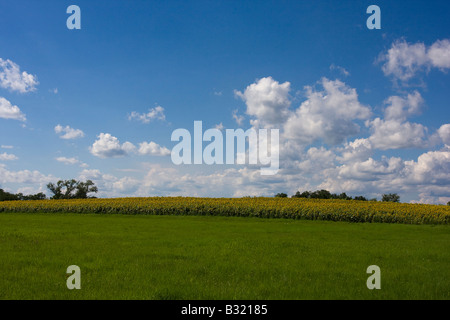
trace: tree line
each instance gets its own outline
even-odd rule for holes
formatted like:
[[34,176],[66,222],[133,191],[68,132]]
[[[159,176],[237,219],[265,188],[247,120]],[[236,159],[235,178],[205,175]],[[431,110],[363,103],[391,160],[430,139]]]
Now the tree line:
[[[93,198],[93,196],[89,196],[90,193],[97,193],[98,189],[92,181],[88,180],[84,182],[73,179],[69,180],[60,180],[55,183],[48,183],[47,187],[53,195],[49,199],[80,199]],[[0,188],[0,201],[8,201],[31,200],[43,200],[47,199],[46,195],[42,192],[35,194],[28,195],[24,195],[20,193],[15,194],[7,192]]]
[[[371,201],[377,201],[377,198],[369,199],[363,196],[356,196],[353,198],[345,193],[338,194],[332,193],[327,190],[323,190],[310,191],[306,191],[302,192],[298,191],[293,195],[292,194],[291,198],[296,198],[319,199],[335,199],[348,200]],[[381,201],[388,202],[400,202],[400,196],[395,193],[390,193],[388,194],[383,194]],[[279,193],[274,196],[276,197],[285,198],[289,196],[285,193]]]
[[46,199],[46,195],[42,192],[40,193],[28,195],[24,195],[20,193],[15,194],[7,192],[2,189],[0,189],[0,201],[9,201],[28,200],[42,200]]

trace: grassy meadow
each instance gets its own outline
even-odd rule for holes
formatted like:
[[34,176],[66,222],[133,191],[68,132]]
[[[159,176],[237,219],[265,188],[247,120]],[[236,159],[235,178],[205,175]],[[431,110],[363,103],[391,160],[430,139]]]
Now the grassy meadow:
[[[450,299],[450,229],[448,225],[421,225],[382,223],[358,223],[285,219],[261,219],[249,217],[100,214],[83,214],[63,212],[41,213],[0,212],[0,299],[284,299]],[[81,290],[68,290],[66,286],[66,267],[77,264],[81,269]],[[378,265],[381,269],[381,290],[369,290],[366,286],[368,265]]]

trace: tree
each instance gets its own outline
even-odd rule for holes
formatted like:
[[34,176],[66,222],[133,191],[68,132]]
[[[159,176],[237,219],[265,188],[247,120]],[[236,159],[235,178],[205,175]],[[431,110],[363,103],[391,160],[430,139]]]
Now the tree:
[[40,193],[28,195],[23,195],[22,193],[14,194],[7,192],[6,192],[2,189],[0,189],[0,201],[9,201],[28,200],[42,200],[46,199],[46,195],[42,192]]
[[364,201],[368,201],[367,198],[366,198],[363,196],[358,196],[354,197],[354,200]]
[[275,195],[275,197],[280,198],[287,198],[287,194],[285,193],[279,193]]
[[7,192],[2,189],[0,189],[0,201],[10,201],[19,200],[18,196],[14,194]]
[[352,197],[347,196],[345,192],[343,193],[341,193],[338,197],[338,199],[345,200],[352,200]]
[[391,194],[383,194],[382,197],[382,201],[385,202],[399,202],[400,200],[400,196],[398,194],[394,193],[389,193]]
[[86,182],[79,182],[76,188],[75,198],[88,198],[88,194],[91,193],[96,193],[98,192],[98,188],[95,185],[91,180],[87,180]]
[[299,191],[297,191],[293,196],[292,194],[291,198],[301,198],[301,195]]
[[450,201],[446,204],[449,206],[450,206]]
[[95,185],[91,180],[87,180],[86,182],[82,182],[73,179],[69,180],[59,180],[56,184],[52,183],[47,184],[47,188],[53,193],[52,199],[79,199],[88,198],[88,194],[94,192],[94,193],[98,192],[98,188]]
[[61,192],[63,181],[61,180],[59,181],[58,181],[56,185],[53,183],[49,183],[48,182],[47,187],[53,194],[54,195],[50,198],[53,199],[61,199],[62,197],[62,190]]
[[318,191],[314,191],[310,196],[310,198],[317,199],[330,199],[331,197],[331,193],[329,191],[325,190],[316,190]]
[[22,195],[20,192],[18,195],[20,198],[20,200],[44,200],[46,199],[46,195],[44,193],[40,192],[40,193],[28,195]]

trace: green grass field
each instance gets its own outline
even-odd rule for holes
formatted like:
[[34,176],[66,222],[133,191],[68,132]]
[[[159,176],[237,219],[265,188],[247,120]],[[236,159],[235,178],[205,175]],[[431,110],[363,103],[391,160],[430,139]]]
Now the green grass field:
[[[450,227],[446,225],[415,225],[335,222],[231,217],[108,215],[82,214],[42,214],[0,213],[0,299],[284,299],[450,299]],[[66,286],[66,267],[77,264],[81,269],[81,290],[68,290]],[[381,269],[381,290],[369,290],[366,286],[368,265],[378,265]]]

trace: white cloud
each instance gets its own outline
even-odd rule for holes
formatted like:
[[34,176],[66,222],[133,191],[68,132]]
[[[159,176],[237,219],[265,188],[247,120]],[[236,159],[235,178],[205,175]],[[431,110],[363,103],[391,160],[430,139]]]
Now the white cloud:
[[373,154],[373,147],[371,143],[368,139],[360,138],[362,139],[357,139],[351,142],[345,143],[344,148],[340,148],[341,155],[336,158],[343,163],[351,162],[360,161],[367,159]]
[[67,165],[78,165],[81,167],[88,167],[88,165],[75,158],[71,157],[73,158],[62,157],[58,157],[54,159],[57,161],[63,163]]
[[54,180],[54,177],[50,175],[46,176],[38,171],[20,170],[22,171],[9,171],[5,165],[0,164],[0,180],[3,183],[15,183],[36,184],[40,184],[44,185],[49,182]]
[[0,118],[6,119],[10,119],[22,121],[26,121],[26,117],[17,106],[11,104],[9,101],[2,97],[0,97]]
[[100,170],[96,169],[85,169],[80,172],[79,177],[82,180],[97,180],[101,178],[102,176]]
[[0,147],[4,149],[12,149],[15,147],[8,145],[1,145]]
[[406,98],[394,96],[389,97],[385,102],[387,106],[384,111],[385,115],[384,119],[377,118],[372,121],[368,121],[367,124],[371,129],[372,135],[368,138],[374,148],[384,150],[390,149],[413,148],[415,147],[420,148],[425,146],[426,140],[427,128],[421,124],[407,122],[406,119],[413,115],[419,114],[424,103],[423,98],[416,90],[413,94],[408,94]]
[[332,151],[327,149],[323,147],[317,148],[312,146],[307,152],[303,161],[299,162],[297,167],[301,170],[302,173],[314,173],[321,172],[322,170],[330,168],[335,166],[334,162],[336,157],[336,156]]
[[438,129],[438,133],[442,141],[445,145],[450,146],[450,124],[444,124]]
[[151,122],[152,120],[156,119],[161,120],[165,120],[164,110],[161,106],[157,106],[157,107],[150,109],[148,113],[145,113],[141,114],[137,112],[133,111],[129,116],[128,119],[131,120],[137,120],[141,122],[146,124]]
[[387,175],[395,173],[400,171],[403,167],[403,162],[401,158],[391,157],[393,158],[383,158],[382,161],[377,161],[371,158],[361,162],[355,162],[351,164],[345,164],[337,168],[338,172],[338,176],[341,178],[347,179],[366,180],[370,181],[375,180],[377,176],[382,175]]
[[241,98],[246,103],[247,107],[246,113],[256,118],[255,124],[259,123],[262,126],[269,126],[278,125],[284,122],[289,115],[289,108],[291,103],[289,99],[290,83],[286,82],[281,84],[273,79],[272,77],[266,77],[258,80],[254,83],[248,86],[243,93],[239,91],[235,90],[235,95]]
[[236,122],[238,126],[242,126],[244,120],[244,116],[240,115],[238,115],[238,111],[236,108],[234,111],[233,109],[232,116],[233,118]]
[[324,78],[320,81],[323,87],[323,91],[318,91],[308,86],[306,88],[308,98],[287,120],[284,127],[285,137],[288,139],[293,139],[305,144],[309,144],[322,138],[326,144],[335,145],[341,143],[346,138],[359,133],[359,126],[353,121],[366,119],[370,117],[371,111],[369,107],[363,105],[359,102],[357,93],[355,89],[349,87],[344,83],[338,80],[333,81]]
[[224,129],[224,127],[223,123],[220,123],[215,125],[215,129],[222,130]]
[[330,66],[330,70],[332,71],[336,70],[340,72],[341,74],[345,76],[349,76],[350,74],[346,69],[340,66],[334,65],[336,64],[331,64]]
[[433,151],[427,152],[419,156],[417,162],[413,161],[406,161],[405,163],[407,167],[405,183],[410,184],[418,185],[441,186],[445,187],[446,194],[450,195],[450,150],[441,150],[439,151]]
[[405,121],[409,116],[420,114],[424,101],[422,97],[419,92],[416,91],[412,94],[408,94],[406,98],[398,97],[400,96],[391,96],[384,102],[388,105],[384,111],[385,115],[385,119],[390,120],[394,120]]
[[0,161],[11,161],[16,160],[19,158],[13,154],[3,153],[1,154],[0,155]]
[[163,147],[152,141],[139,143],[139,149],[132,143],[128,141],[122,144],[120,142],[117,138],[108,133],[101,133],[98,138],[93,144],[90,148],[90,152],[95,156],[102,158],[107,158],[120,157],[125,156],[132,153],[136,153],[140,155],[144,155],[165,156],[170,155],[171,151],[165,147]]
[[84,137],[84,135],[85,135],[83,131],[79,129],[74,129],[69,126],[63,127],[62,126],[58,124],[55,128],[54,127],[55,133],[59,134],[64,133],[63,135],[60,135],[60,138],[63,139],[75,139]]
[[17,91],[21,93],[24,93],[36,90],[36,87],[39,83],[36,76],[28,73],[24,71],[21,72],[20,68],[17,64],[12,61],[8,59],[4,60],[0,58],[0,86],[6,89],[9,89],[13,91]]
[[105,158],[120,157],[124,156],[128,154],[128,152],[132,151],[136,148],[131,142],[125,142],[122,146],[117,138],[108,133],[100,133],[97,140],[93,144],[90,148],[90,152],[96,157]]
[[403,123],[396,120],[384,120],[377,118],[367,124],[371,127],[372,134],[369,139],[375,149],[387,150],[390,149],[415,148],[421,148],[425,146],[425,137],[427,132],[427,128],[421,124],[416,123],[404,122]]
[[443,40],[439,40],[434,43],[429,49],[428,52],[428,56],[430,60],[432,65],[437,68],[446,69],[450,68],[450,42],[447,38]]
[[381,67],[386,76],[391,76],[395,79],[401,80],[404,83],[416,76],[417,73],[427,71],[434,67],[443,70],[450,68],[450,41],[446,39],[442,40],[438,40],[428,48],[422,43],[409,44],[404,40],[399,40],[393,43],[390,49],[384,54],[380,55],[380,60],[386,63]]
[[109,174],[103,174],[100,170],[96,169],[84,169],[79,173],[78,179],[83,180],[92,180],[98,188],[100,190],[96,196],[103,197],[116,197],[133,194],[135,193],[138,187],[142,185],[143,181],[130,177],[119,178],[113,175]]
[[156,142],[150,141],[152,142],[143,142],[139,144],[139,146],[138,153],[142,155],[166,156],[171,154],[170,150],[155,143]]

